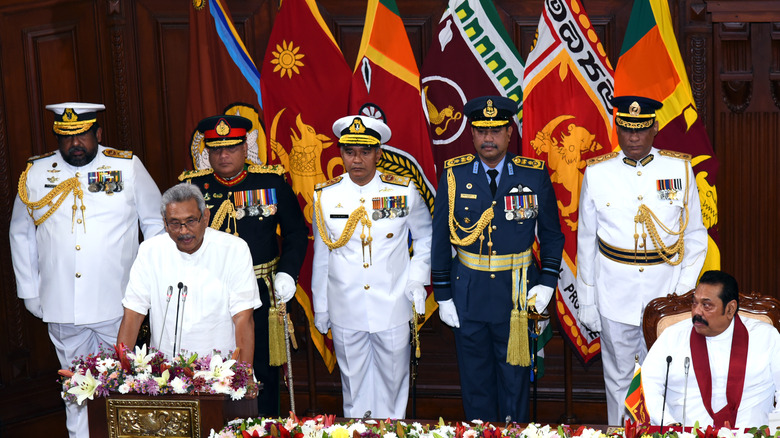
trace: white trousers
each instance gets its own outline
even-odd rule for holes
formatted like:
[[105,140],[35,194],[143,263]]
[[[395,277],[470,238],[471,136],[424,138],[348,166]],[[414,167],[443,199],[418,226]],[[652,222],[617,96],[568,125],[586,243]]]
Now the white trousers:
[[347,329],[336,325],[331,326],[335,352],[341,374],[344,414],[348,418],[361,418],[370,410],[370,417],[400,419],[405,417],[409,388],[410,330],[409,326],[405,324],[394,328],[380,332],[372,333]]
[[[48,323],[48,331],[55,348],[62,369],[68,369],[75,358],[99,352],[101,343],[104,349],[112,348],[115,343],[122,317],[94,324],[83,325]],[[89,438],[89,432],[86,401],[81,406],[74,402],[66,402],[67,427],[71,438]]]
[[635,367],[635,356],[639,355],[639,364],[643,362],[647,352],[641,326],[628,325],[610,320],[602,316],[601,321],[602,326],[601,337],[601,357],[603,365],[608,414],[608,425],[617,426],[624,424],[624,418],[628,416],[624,403],[633,375]]

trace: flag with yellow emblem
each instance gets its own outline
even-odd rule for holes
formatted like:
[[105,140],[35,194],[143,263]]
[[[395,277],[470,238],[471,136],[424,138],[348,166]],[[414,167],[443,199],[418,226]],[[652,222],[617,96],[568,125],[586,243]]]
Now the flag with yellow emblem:
[[526,62],[524,80],[524,110],[522,144],[524,155],[546,161],[558,202],[561,230],[566,235],[557,293],[548,310],[557,314],[563,335],[581,360],[586,363],[598,356],[600,349],[599,333],[588,330],[577,321],[576,261],[579,196],[587,159],[609,152],[611,148],[612,108],[610,103],[613,87],[613,72],[603,47],[580,1],[549,0],[545,2],[537,30],[537,40]]
[[717,160],[703,123],[698,114],[692,91],[674,31],[667,0],[635,0],[615,73],[615,95],[634,95],[648,97],[663,103],[663,107],[656,112],[659,132],[654,141],[654,147],[682,152],[691,155],[698,188],[703,220],[709,234],[707,253],[702,272],[720,268],[719,238],[717,232],[717,194],[715,184],[719,164]]
[[[314,186],[343,173],[344,169],[339,153],[337,140],[332,131],[333,122],[348,113],[348,103],[351,78],[351,71],[339,47],[319,12],[315,0],[284,0],[274,23],[262,65],[261,87],[264,101],[265,125],[268,131],[269,163],[283,163],[293,189],[297,195],[306,220],[311,230]],[[333,371],[336,361],[331,338],[322,335],[315,329],[311,289],[311,271],[313,250],[311,241],[299,277],[296,298],[307,315],[311,339],[322,356],[329,371]]]

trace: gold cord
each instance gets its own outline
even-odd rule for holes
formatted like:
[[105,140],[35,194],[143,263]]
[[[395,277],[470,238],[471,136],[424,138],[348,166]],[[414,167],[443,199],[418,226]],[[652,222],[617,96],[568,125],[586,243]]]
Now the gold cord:
[[238,236],[237,226],[235,223],[235,214],[236,210],[232,202],[227,198],[220,206],[216,213],[214,215],[212,219],[211,228],[218,230],[220,229],[225,219],[228,218],[228,225],[225,232],[229,233],[231,232],[229,223],[231,217],[233,220],[235,229],[234,235]]
[[[488,227],[488,249],[490,255],[492,252],[492,230],[489,225],[494,217],[493,205],[484,211],[477,222],[471,227],[463,227],[455,218],[454,213],[455,195],[456,189],[455,178],[451,167],[447,171],[449,214],[450,242],[457,246],[468,246],[472,244],[479,238],[480,240],[480,256],[484,239],[483,230]],[[458,237],[457,230],[464,231],[467,235],[462,239]]]
[[[684,233],[687,228],[689,219],[688,196],[688,188],[689,180],[688,163],[686,160],[686,176],[685,195],[683,203],[683,212],[681,212],[679,219],[680,229],[677,233],[662,223],[658,217],[644,204],[640,205],[637,215],[635,217],[635,252],[637,248],[639,236],[636,228],[640,223],[643,228],[642,237],[644,241],[643,245],[646,253],[647,251],[646,237],[648,233],[661,258],[668,264],[672,266],[678,265],[682,262],[685,250],[684,243]],[[656,227],[656,222],[664,232],[670,235],[679,237],[675,243],[669,246],[666,245],[661,238]],[[670,260],[676,256],[680,256],[675,260]]]
[[[63,203],[69,192],[73,191],[74,199],[72,218],[75,224],[75,216],[78,209],[77,204],[79,200],[81,204],[80,209],[84,218],[85,207],[83,203],[83,192],[77,177],[72,177],[59,184],[43,197],[39,201],[33,202],[28,199],[26,187],[27,177],[33,163],[28,163],[27,167],[20,177],[18,184],[18,192],[20,199],[25,205],[30,216],[34,221],[35,227],[46,221]],[[38,219],[34,219],[34,211],[42,209],[51,203],[56,196],[59,196],[52,206]],[[85,220],[83,220],[84,227],[86,227]]]
[[[345,246],[355,231],[358,221],[362,226],[361,234],[360,236],[363,248],[364,256],[364,267],[368,267],[365,263],[365,247],[369,246],[369,264],[371,264],[371,244],[373,239],[370,234],[372,223],[364,206],[362,205],[350,214],[340,237],[335,242],[329,239],[323,216],[321,203],[322,191],[315,201],[315,210],[319,234],[322,240],[330,250],[336,249]],[[368,227],[368,235],[365,234]]]

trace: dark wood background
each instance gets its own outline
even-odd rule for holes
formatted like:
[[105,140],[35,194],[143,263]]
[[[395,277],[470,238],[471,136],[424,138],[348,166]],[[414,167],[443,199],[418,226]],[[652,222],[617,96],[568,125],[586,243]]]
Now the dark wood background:
[[[63,407],[55,377],[58,363],[43,323],[28,313],[16,295],[8,241],[8,224],[18,179],[28,157],[55,149],[56,143],[51,131],[52,117],[44,105],[69,100],[106,103],[107,111],[100,116],[106,145],[133,151],[141,158],[162,190],[170,186],[190,163],[184,121],[187,73],[189,0],[0,0],[0,209],[7,212],[0,220],[0,436],[65,436]],[[717,182],[723,269],[735,275],[744,291],[753,290],[776,296],[780,250],[779,213],[776,201],[780,195],[780,97],[780,1],[727,1],[669,0],[676,31],[698,106],[721,164]],[[410,400],[408,415],[423,418],[463,419],[451,331],[434,317],[422,332],[423,354],[418,375],[416,413]],[[581,422],[606,423],[606,415],[600,362],[585,367],[574,360],[572,405],[564,405],[564,345],[558,335],[548,344],[547,375],[538,383],[539,421],[558,422],[566,412]],[[328,373],[319,357],[309,358],[301,313],[295,313],[300,345],[293,361],[298,411],[341,413],[339,372]],[[277,8],[277,0],[227,1],[237,27],[255,60],[262,60]],[[358,52],[366,4],[364,0],[320,0],[320,9],[351,65]],[[425,58],[435,26],[446,6],[446,0],[397,0],[418,64]],[[633,2],[625,0],[582,0],[615,66]],[[527,56],[544,0],[495,0],[503,22],[523,56]],[[310,400],[310,390],[316,390],[317,399]]]

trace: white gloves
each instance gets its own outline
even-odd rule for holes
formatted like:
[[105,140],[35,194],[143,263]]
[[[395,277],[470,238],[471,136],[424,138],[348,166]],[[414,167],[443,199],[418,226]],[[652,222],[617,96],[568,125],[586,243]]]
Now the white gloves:
[[554,289],[551,287],[539,284],[530,289],[527,294],[527,298],[529,302],[535,298],[535,308],[539,313],[543,313],[547,307],[551,299],[554,294]]
[[407,298],[414,304],[416,312],[421,315],[425,315],[425,303],[427,295],[427,292],[421,282],[409,280],[407,284],[404,291]]
[[318,331],[324,335],[328,333],[330,327],[329,312],[315,312],[315,317],[314,324]]
[[290,275],[283,272],[279,272],[275,274],[274,285],[275,296],[284,303],[286,303],[295,296],[296,290],[295,280]]
[[36,297],[34,298],[24,299],[24,304],[28,311],[32,313],[36,318],[42,319],[43,315],[42,307],[40,299]]
[[578,319],[580,323],[584,325],[592,331],[596,332],[600,332],[602,328],[601,326],[600,317],[598,310],[595,304],[589,305],[581,305],[579,309],[578,315]]
[[439,315],[441,320],[450,327],[457,328],[460,326],[456,308],[452,299],[441,301],[438,302],[439,308]]

